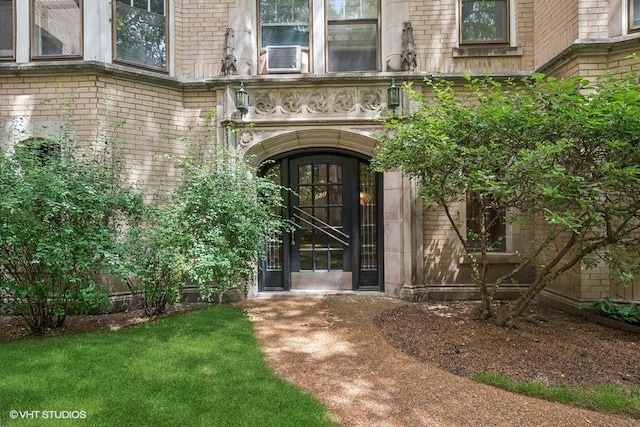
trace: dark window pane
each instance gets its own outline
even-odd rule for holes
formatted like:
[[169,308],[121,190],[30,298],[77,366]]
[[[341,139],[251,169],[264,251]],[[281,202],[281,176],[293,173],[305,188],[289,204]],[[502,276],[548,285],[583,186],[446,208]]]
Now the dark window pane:
[[341,184],[342,182],[342,168],[340,165],[330,164],[329,167],[329,183],[336,184]]
[[[333,249],[340,249],[344,246],[342,242],[334,238],[329,238],[329,247]],[[345,238],[341,236],[336,232],[332,230],[331,230],[332,235],[336,236],[342,240]],[[340,227],[336,227],[336,230],[341,231],[345,231]]]
[[495,42],[505,42],[508,40],[507,35],[507,7],[506,0],[462,0],[462,43]]
[[312,187],[308,185],[301,185],[298,190],[299,200],[299,204],[307,206],[312,204]]
[[369,71],[376,70],[377,66],[377,23],[341,24],[330,23],[328,29],[328,50],[329,72],[350,71]]
[[295,45],[309,46],[309,4],[308,0],[260,0],[261,47],[272,46]]
[[632,27],[637,28],[635,27],[640,27],[640,0],[632,0],[634,1],[630,3],[632,8],[631,17],[632,15]]
[[157,14],[162,15],[166,15],[165,8],[165,1],[163,0],[151,0],[150,7],[150,11]]
[[314,183],[318,183],[320,178],[319,178],[322,172],[321,173],[321,169],[326,165],[322,164],[314,164],[313,167],[313,177]]
[[466,222],[467,228],[467,242],[470,248],[475,249],[479,249],[481,245],[483,223],[486,230],[487,246],[489,250],[498,251],[506,251],[506,232],[505,209],[501,206],[495,203],[489,195],[482,198],[477,192],[467,192],[466,212],[467,218]]
[[331,205],[341,205],[342,203],[342,185],[330,185],[332,186],[328,186],[329,196],[328,203]]
[[300,253],[300,269],[303,270],[313,270],[313,260],[312,253],[311,251],[307,251],[301,250]]
[[314,179],[316,184],[322,184],[327,183],[328,179],[328,165],[326,164],[319,164],[314,166]]
[[330,208],[329,213],[330,217],[329,219],[329,223],[334,226],[341,226],[342,224],[342,208],[340,207],[333,207],[335,208]]
[[14,18],[12,0],[0,0],[0,57],[6,58],[10,58],[14,56],[14,43],[13,39],[14,35]]
[[271,46],[283,46],[292,45],[309,46],[309,30],[308,26],[295,25],[293,26],[262,26],[262,47]]
[[268,243],[266,253],[267,251],[267,260],[266,264],[267,270],[273,271],[277,271],[282,270],[282,248],[281,244],[277,243]]
[[366,19],[377,19],[377,10],[378,0],[328,0],[327,4],[328,14],[328,19],[331,20]]
[[332,250],[330,253],[331,258],[330,267],[331,270],[341,270],[344,268],[343,259],[343,251],[341,250]]
[[311,229],[307,228],[302,228],[299,232],[300,246],[304,248],[305,247],[311,247],[313,244],[313,233]]
[[116,59],[158,68],[166,68],[166,21],[164,16],[142,10],[119,3],[116,7],[116,29],[117,33],[116,48]]
[[360,186],[359,190],[360,212],[360,268],[363,270],[373,270],[377,269],[377,238],[376,215],[376,201],[375,197],[376,189],[376,176],[374,172],[367,163],[361,162],[359,174]]
[[36,0],[33,4],[33,38],[32,55],[37,56],[76,56],[81,54],[81,34],[80,5],[74,0]]
[[[314,209],[314,214],[317,219],[322,222],[327,223],[329,219],[328,216],[328,209],[326,208],[318,208]],[[317,221],[316,220],[316,225],[321,226],[323,224]]]
[[302,184],[310,184],[311,182],[312,177],[311,172],[311,165],[304,165],[298,167],[299,183]]
[[323,250],[321,251],[316,251],[315,260],[316,265],[315,266],[315,270],[328,270],[328,252],[327,250]]
[[[328,187],[326,186],[316,186],[314,189],[314,205],[317,206],[326,206],[328,203]],[[326,217],[326,213],[324,216]]]

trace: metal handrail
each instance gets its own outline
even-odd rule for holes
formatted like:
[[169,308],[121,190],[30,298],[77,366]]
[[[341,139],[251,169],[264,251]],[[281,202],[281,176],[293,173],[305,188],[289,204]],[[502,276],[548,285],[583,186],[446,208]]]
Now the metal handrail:
[[343,232],[308,213],[302,210],[296,206],[291,207],[296,211],[297,211],[307,216],[316,221],[335,232],[338,236],[334,235],[330,233],[325,229],[320,227],[312,222],[306,219],[295,213],[294,212],[293,217],[308,224],[312,227],[332,238],[336,240],[346,246],[349,246],[349,235]]

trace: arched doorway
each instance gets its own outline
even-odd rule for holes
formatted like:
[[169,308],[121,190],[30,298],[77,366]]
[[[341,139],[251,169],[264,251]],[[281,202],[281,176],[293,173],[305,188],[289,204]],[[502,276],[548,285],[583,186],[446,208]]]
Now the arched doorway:
[[264,173],[294,192],[285,194],[283,216],[295,224],[295,231],[283,235],[281,242],[267,244],[267,256],[260,268],[259,291],[280,290],[383,290],[382,259],[382,175],[372,171],[367,158],[349,152],[318,150],[306,150],[274,158]]

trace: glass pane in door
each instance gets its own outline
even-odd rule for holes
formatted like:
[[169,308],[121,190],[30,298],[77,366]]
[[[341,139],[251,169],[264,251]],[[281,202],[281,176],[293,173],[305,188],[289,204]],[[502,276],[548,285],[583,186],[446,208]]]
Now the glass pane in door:
[[378,266],[377,241],[378,239],[377,231],[376,210],[377,209],[375,173],[368,164],[360,163],[360,190],[359,194],[360,200],[360,264],[362,270],[376,270]]
[[310,165],[302,165],[298,167],[298,186],[297,190],[299,203],[300,215],[303,219],[298,221],[300,226],[298,233],[299,239],[300,271],[321,271],[344,270],[343,251],[343,245],[340,241],[339,232],[344,232],[343,222],[343,199],[342,166],[328,163],[317,163]]

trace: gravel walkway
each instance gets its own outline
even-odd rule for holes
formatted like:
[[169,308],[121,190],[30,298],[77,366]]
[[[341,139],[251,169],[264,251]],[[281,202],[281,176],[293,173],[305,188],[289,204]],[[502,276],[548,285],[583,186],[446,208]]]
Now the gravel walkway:
[[639,426],[640,421],[625,417],[607,415],[517,395],[456,376],[410,357],[388,344],[372,322],[376,314],[405,303],[396,299],[366,295],[344,295],[258,298],[241,303],[253,321],[257,338],[266,354],[270,364],[277,373],[315,396],[326,404],[330,412],[342,426],[501,426],[536,426]]

